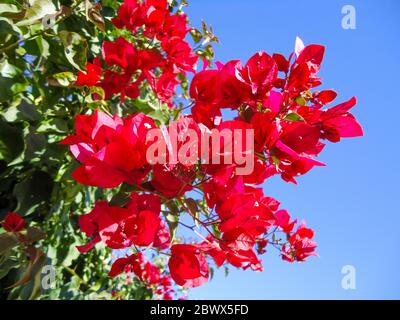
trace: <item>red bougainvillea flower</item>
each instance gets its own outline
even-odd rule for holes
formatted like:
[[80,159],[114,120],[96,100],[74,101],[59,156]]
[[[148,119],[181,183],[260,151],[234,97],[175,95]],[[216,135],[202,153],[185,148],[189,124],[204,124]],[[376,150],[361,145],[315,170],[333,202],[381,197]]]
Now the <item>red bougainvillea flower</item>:
[[181,165],[177,165],[172,168],[169,166],[160,164],[153,166],[153,178],[151,181],[151,185],[159,192],[164,196],[169,198],[181,196],[186,192],[192,190],[192,182],[194,178],[194,173],[190,170]]
[[153,90],[156,94],[159,99],[170,107],[173,107],[172,98],[174,96],[176,87],[180,82],[176,79],[176,74],[169,72],[165,72],[158,78],[154,76],[150,77],[150,84]]
[[310,256],[318,256],[315,252],[317,245],[312,239],[315,233],[310,229],[306,227],[303,221],[296,231],[290,236],[289,240],[289,244],[283,246],[282,251],[282,258],[287,261],[291,262],[296,261],[303,261]]
[[25,228],[25,220],[18,214],[14,212],[9,212],[5,217],[4,221],[2,223],[3,228],[7,231],[10,232],[18,232]]
[[171,277],[165,274],[162,274],[159,267],[148,261],[145,261],[144,255],[140,252],[129,256],[115,260],[113,264],[109,273],[109,277],[115,277],[124,272],[127,273],[132,273],[140,279],[148,287],[152,287],[155,289],[154,293],[158,295],[164,300],[171,300],[174,292],[172,288]]
[[297,54],[297,58],[293,64],[290,71],[290,75],[288,81],[286,89],[288,90],[290,96],[293,97],[299,94],[299,93],[315,87],[321,84],[320,79],[316,75],[319,71],[323,59],[325,48],[320,45],[316,45],[312,44],[301,49]]
[[221,220],[219,227],[220,232],[224,232],[231,231],[238,228],[246,230],[246,233],[256,237],[266,232],[275,222],[275,217],[269,207],[263,204],[263,199],[258,197],[253,193],[249,193],[247,194],[237,194],[233,195],[221,204],[217,206],[216,210]]
[[[128,247],[134,244],[138,246],[146,246],[159,244],[163,247],[169,244],[169,238],[165,238],[165,225],[162,221],[159,216],[161,208],[160,200],[157,196],[151,195],[138,195],[133,192],[131,201],[123,208],[111,206],[105,201],[98,201],[92,211],[86,215],[80,216],[79,221],[81,229],[87,236],[93,238],[88,244],[78,247],[81,252],[85,252],[91,249],[97,242],[102,241],[109,247],[115,249],[119,249]],[[159,234],[164,237],[163,241],[157,240]]]
[[209,269],[206,259],[203,254],[201,254],[198,246],[186,244],[176,244],[171,247],[171,257],[169,260],[168,264],[171,276],[178,285],[189,288],[196,287],[202,285],[208,281]]
[[107,188],[115,187],[124,182],[133,184],[140,181],[147,175],[146,167],[147,163],[146,156],[147,145],[146,140],[146,136],[149,129],[156,127],[152,119],[140,113],[122,119],[118,116],[111,117],[104,113],[97,111],[92,115],[77,116],[76,121],[76,134],[68,136],[60,143],[70,145],[71,152],[82,165],[75,170],[72,175],[79,183]]
[[102,69],[100,61],[97,57],[93,61],[93,63],[87,62],[86,67],[86,72],[79,71],[77,75],[77,79],[75,83],[75,85],[80,86],[90,86],[88,87],[94,86],[100,81],[102,73]]
[[285,233],[289,233],[293,230],[294,226],[297,222],[297,219],[292,221],[290,221],[291,218],[289,214],[286,210],[280,210],[275,213],[276,223],[276,225],[280,227]]
[[123,101],[126,96],[132,99],[134,99],[138,97],[140,93],[138,85],[138,82],[131,82],[131,73],[118,73],[110,70],[106,70],[104,74],[104,79],[97,85],[104,90],[105,95],[105,99],[109,99],[115,95],[120,94],[120,100]]
[[169,69],[174,73],[178,73],[195,72],[195,68],[198,58],[197,54],[194,54],[189,44],[184,40],[178,37],[173,37],[167,40],[162,42],[162,48],[166,53],[168,62],[167,67]]
[[220,83],[220,74],[219,70],[204,70],[195,74],[191,83],[190,90],[190,97],[198,103],[208,105],[218,104],[221,99],[221,94],[219,89]]
[[142,18],[143,12],[142,14],[141,6],[137,0],[125,0],[123,4],[120,7],[118,11],[118,18],[114,18],[113,21],[114,25],[120,28],[126,27],[128,29],[135,32],[138,27],[144,23],[144,19]]
[[332,142],[336,142],[340,141],[340,138],[357,137],[363,135],[363,131],[360,125],[352,114],[348,112],[351,108],[355,106],[357,98],[353,97],[348,101],[331,108],[327,110],[322,113],[320,119],[321,124],[322,137]]
[[256,101],[263,100],[266,95],[272,88],[277,76],[278,70],[277,66],[274,59],[265,52],[259,52],[251,57],[246,64],[242,72],[243,76],[243,80],[250,86],[251,90],[251,99]]
[[124,69],[128,69],[128,65],[130,70],[136,70],[138,65],[136,51],[133,45],[121,37],[112,42],[106,41],[103,44],[103,56],[106,63],[110,66],[116,65]]
[[235,229],[235,230],[225,233],[221,239],[217,240],[211,236],[207,237],[207,241],[201,244],[201,250],[206,254],[212,257],[217,266],[221,266],[225,261],[238,268],[246,269],[250,268],[254,271],[262,271],[262,265],[253,249],[253,247],[256,243],[253,236],[246,233],[246,231],[242,229]]
[[127,257],[117,259],[114,262],[109,273],[110,277],[114,277],[124,272],[132,272],[140,279],[150,285],[159,282],[161,275],[159,269],[155,266],[149,262],[146,262],[142,253],[138,252],[137,254],[133,254]]
[[163,28],[162,30],[163,34],[160,38],[162,41],[162,38],[166,36],[171,37],[178,37],[182,39],[185,38],[186,34],[190,29],[187,25],[187,18],[185,14],[175,14],[173,15],[168,15],[164,21]]

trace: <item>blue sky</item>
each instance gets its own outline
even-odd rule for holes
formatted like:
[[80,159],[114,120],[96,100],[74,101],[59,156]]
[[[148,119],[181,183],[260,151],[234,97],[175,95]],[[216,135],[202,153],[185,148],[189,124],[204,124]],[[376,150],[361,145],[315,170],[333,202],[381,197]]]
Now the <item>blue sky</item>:
[[[286,0],[279,1],[261,0],[191,0],[187,11],[193,24],[199,27],[201,18],[213,25],[214,31],[221,41],[221,45],[215,47],[216,59],[224,62],[234,58],[244,61],[259,50],[288,54],[292,51],[296,35],[300,36],[306,44],[315,43],[326,45],[325,60],[320,74],[324,81],[324,88],[331,88],[339,91],[338,102],[344,101],[355,95],[358,99],[358,104],[353,110],[365,130],[365,137],[345,140],[338,144],[328,144],[319,159],[327,163],[327,167],[316,168],[299,180],[299,185],[287,184],[278,178],[269,179],[264,185],[265,194],[276,197],[293,216],[304,219],[315,230],[319,256],[301,264],[290,264],[282,262],[273,248],[263,257],[264,273],[231,269],[226,279],[223,270],[217,271],[212,281],[202,287],[191,290],[189,298],[200,299],[400,299],[400,215],[399,202],[400,198],[399,149],[399,129],[398,120],[400,113],[398,76],[400,72],[399,46],[400,24],[400,2],[395,0],[372,1],[326,1],[308,0],[304,1]],[[356,8],[356,30],[345,30],[341,27],[342,7],[348,3]],[[356,290],[344,290],[341,286],[342,275],[341,270],[344,265],[353,265],[356,271]]]

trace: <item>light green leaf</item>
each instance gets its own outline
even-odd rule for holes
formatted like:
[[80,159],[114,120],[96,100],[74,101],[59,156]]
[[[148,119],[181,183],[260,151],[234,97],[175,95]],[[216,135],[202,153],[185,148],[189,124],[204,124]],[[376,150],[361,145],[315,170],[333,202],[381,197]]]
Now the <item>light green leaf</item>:
[[47,59],[48,58],[50,54],[50,49],[49,44],[42,36],[38,36],[35,40],[38,46],[40,53],[42,57]]
[[3,16],[7,13],[16,13],[20,12],[20,8],[19,10],[18,7],[12,4],[0,3],[0,15]]
[[84,72],[86,71],[87,51],[88,47],[86,39],[81,36],[80,34],[63,30],[59,32],[59,36],[64,46],[65,55],[69,62],[76,68]]
[[294,112],[291,112],[287,114],[284,118],[284,120],[295,122],[300,121],[304,121],[304,119],[298,114]]
[[21,70],[15,66],[9,63],[7,59],[1,62],[0,63],[0,75],[4,77],[11,78],[12,78],[20,74],[21,72]]
[[48,80],[49,84],[53,85],[57,85],[57,84],[61,86],[67,87],[74,83],[76,80],[76,75],[75,75],[71,72],[62,72],[60,73],[54,74],[51,79]]
[[44,17],[48,15],[54,14],[58,11],[57,10],[54,4],[51,0],[28,0],[29,4],[28,8],[25,13],[24,19],[16,24],[18,26],[26,26],[34,24],[38,22]]

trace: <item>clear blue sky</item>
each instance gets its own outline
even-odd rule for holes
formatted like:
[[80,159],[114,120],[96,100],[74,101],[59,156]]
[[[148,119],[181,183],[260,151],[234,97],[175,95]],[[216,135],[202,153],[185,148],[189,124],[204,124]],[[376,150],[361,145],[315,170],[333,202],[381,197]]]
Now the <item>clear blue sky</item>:
[[[231,269],[230,275],[226,279],[223,270],[216,272],[214,279],[204,286],[192,290],[189,297],[195,299],[381,299],[400,298],[400,210],[399,137],[400,97],[399,92],[400,54],[400,1],[348,1],[242,0],[191,0],[187,11],[192,22],[198,27],[201,18],[212,24],[222,43],[215,48],[217,60],[224,62],[233,59],[247,60],[251,55],[260,50],[270,53],[278,52],[288,54],[293,50],[295,37],[300,36],[306,44],[317,43],[326,45],[326,55],[321,73],[325,88],[333,88],[339,92],[338,101],[345,101],[353,95],[357,96],[358,104],[353,111],[365,130],[364,138],[348,139],[338,144],[329,144],[319,158],[329,166],[315,169],[299,180],[299,185],[287,184],[277,178],[269,180],[264,186],[265,193],[275,197],[295,216],[302,218],[315,229],[319,255],[302,264],[290,264],[282,262],[273,248],[263,259],[264,273]],[[356,30],[345,30],[341,28],[342,6],[351,3],[356,9]],[[356,290],[344,290],[341,286],[341,268],[345,265],[353,265],[356,269]]]

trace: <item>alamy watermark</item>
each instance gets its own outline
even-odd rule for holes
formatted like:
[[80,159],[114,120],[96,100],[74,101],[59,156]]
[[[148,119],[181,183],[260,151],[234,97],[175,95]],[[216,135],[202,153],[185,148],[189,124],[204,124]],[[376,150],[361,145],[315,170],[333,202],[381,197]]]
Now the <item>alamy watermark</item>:
[[344,290],[355,290],[356,288],[356,268],[352,265],[344,265],[341,270],[341,273],[345,276],[343,276],[341,281],[341,285]]
[[341,22],[341,25],[343,29],[348,30],[355,30],[356,28],[356,10],[354,6],[352,5],[344,5],[342,8],[341,12],[343,15]]
[[41,286],[42,290],[51,290],[56,288],[56,270],[54,266],[50,265],[44,265],[41,271]]

